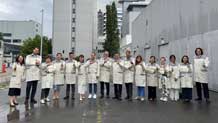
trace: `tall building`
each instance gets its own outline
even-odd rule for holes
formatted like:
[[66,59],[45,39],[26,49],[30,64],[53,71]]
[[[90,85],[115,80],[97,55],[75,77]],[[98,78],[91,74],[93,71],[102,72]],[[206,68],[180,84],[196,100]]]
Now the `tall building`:
[[104,14],[101,9],[98,11],[98,36],[103,36],[104,34],[104,27],[105,25]]
[[54,55],[59,52],[64,54],[63,55],[67,58],[69,52],[75,52],[77,56],[78,55],[80,54],[84,54],[86,58],[88,57],[91,52],[93,52],[97,43],[97,1],[95,0],[54,0],[53,5],[53,55]]
[[41,24],[37,22],[32,20],[26,21],[16,21],[0,20],[0,32],[2,32],[3,36],[4,42],[12,44],[21,45],[22,45],[23,41],[26,39],[35,37],[35,35],[41,35]]

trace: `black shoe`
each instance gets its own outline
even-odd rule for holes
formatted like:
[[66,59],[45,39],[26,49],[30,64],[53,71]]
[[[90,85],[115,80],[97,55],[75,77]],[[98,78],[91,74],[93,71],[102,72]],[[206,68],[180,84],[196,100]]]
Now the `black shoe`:
[[102,95],[101,94],[100,99],[103,99],[105,97]]
[[120,97],[116,99],[119,101],[123,101],[122,100]]
[[208,99],[206,99],[206,103],[208,103],[208,104],[212,102]]
[[125,100],[129,100],[129,97],[125,97]]
[[33,104],[37,104],[37,102],[34,98],[33,100],[31,100],[32,105]]
[[132,100],[132,98],[130,98],[127,100],[131,102]]
[[16,107],[16,105],[14,104],[10,104],[10,107]]
[[112,99],[119,99],[117,97],[113,97]]
[[67,100],[69,99],[69,96],[66,96],[62,99]]
[[75,100],[75,97],[73,96],[70,98],[73,100]]
[[110,97],[108,94],[106,98],[109,99]]
[[202,99],[200,98],[196,98],[195,101],[202,101]]
[[14,105],[19,105],[19,103],[15,102],[14,101]]

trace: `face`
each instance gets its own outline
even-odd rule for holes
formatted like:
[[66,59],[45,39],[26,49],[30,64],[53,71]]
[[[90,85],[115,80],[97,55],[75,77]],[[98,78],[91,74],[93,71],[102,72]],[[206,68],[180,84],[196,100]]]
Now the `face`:
[[71,60],[75,58],[75,55],[73,54],[69,54],[69,57]]
[[114,57],[115,60],[118,60],[120,56],[118,55],[120,54],[115,54]]
[[62,56],[61,54],[58,54],[56,57],[57,60],[61,60]]
[[19,56],[18,61],[20,63],[22,63],[24,59],[23,56]]
[[109,52],[105,51],[107,52],[104,52],[104,58],[108,58],[109,56]]
[[186,57],[183,58],[183,63],[186,63],[184,64],[188,63],[188,58]]
[[153,57],[151,57],[150,60],[151,63],[154,63],[155,62],[155,58]]
[[170,62],[175,63],[176,60],[175,57],[171,57]]
[[197,56],[200,56],[202,53],[200,49],[197,49],[196,52]]
[[131,53],[128,49],[126,52],[126,57],[130,57],[131,55]]
[[84,57],[80,57],[79,60],[80,62],[84,62]]
[[165,58],[161,58],[160,61],[161,64],[164,65],[166,61]]
[[141,57],[137,57],[136,61],[137,59],[137,62],[141,62]]
[[95,60],[95,54],[93,52],[91,55],[91,60]]
[[46,63],[51,63],[51,59],[49,58],[47,58],[46,61]]
[[39,54],[39,49],[38,48],[34,48],[33,53],[34,54],[36,55]]

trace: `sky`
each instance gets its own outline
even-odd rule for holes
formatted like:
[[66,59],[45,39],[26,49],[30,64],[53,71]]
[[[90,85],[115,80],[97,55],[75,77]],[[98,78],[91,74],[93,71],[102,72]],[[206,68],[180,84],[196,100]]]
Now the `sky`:
[[[33,20],[41,23],[41,11],[43,8],[45,12],[44,19],[44,35],[45,35],[51,38],[52,34],[52,14],[53,8],[52,10],[53,4],[53,0],[0,0],[0,20]],[[113,0],[98,0],[98,9],[103,9],[104,11],[106,4],[111,3],[109,2]]]

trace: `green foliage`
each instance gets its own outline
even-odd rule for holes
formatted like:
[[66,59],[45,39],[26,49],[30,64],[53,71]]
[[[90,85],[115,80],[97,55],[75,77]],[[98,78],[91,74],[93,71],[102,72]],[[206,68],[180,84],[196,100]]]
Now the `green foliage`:
[[0,40],[3,40],[3,35],[1,31],[0,34]]
[[114,1],[111,5],[107,5],[106,8],[106,17],[107,15],[106,22],[106,39],[104,45],[104,50],[106,50],[110,52],[110,56],[113,56],[114,54],[119,52],[120,44],[118,43],[120,43],[118,27],[117,16],[117,9]]
[[[27,39],[23,42],[23,46],[21,47],[21,51],[20,51],[22,55],[26,56],[27,55],[32,53],[34,48],[36,47],[40,48],[41,38],[41,36],[37,35],[33,38],[29,38]],[[43,51],[42,49],[43,53],[42,52],[43,56],[47,56],[47,55],[52,53],[52,43],[51,39],[47,39],[49,38],[44,36],[43,39]]]

